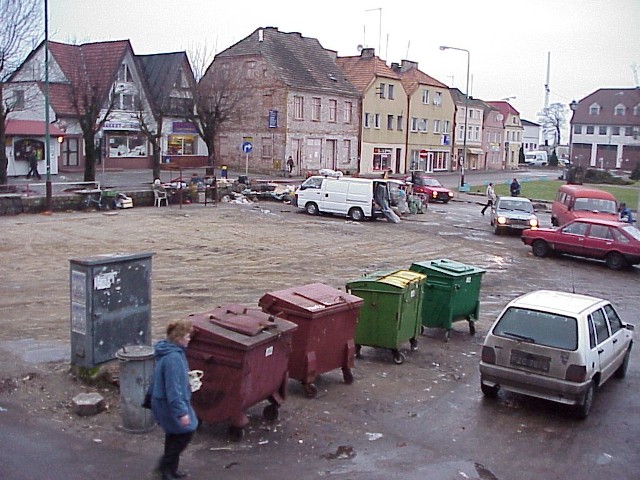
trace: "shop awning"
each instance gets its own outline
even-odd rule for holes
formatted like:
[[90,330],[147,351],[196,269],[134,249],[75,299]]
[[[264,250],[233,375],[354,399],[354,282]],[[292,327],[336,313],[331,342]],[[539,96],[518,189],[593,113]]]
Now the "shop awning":
[[[45,136],[45,122],[41,121],[25,120],[8,120],[6,125],[5,134],[8,136]],[[49,128],[49,132],[51,136],[65,136],[64,132],[54,125],[50,123]]]
[[467,151],[469,154],[478,155],[483,155],[484,153],[484,151],[480,148],[475,148],[469,147],[468,146]]

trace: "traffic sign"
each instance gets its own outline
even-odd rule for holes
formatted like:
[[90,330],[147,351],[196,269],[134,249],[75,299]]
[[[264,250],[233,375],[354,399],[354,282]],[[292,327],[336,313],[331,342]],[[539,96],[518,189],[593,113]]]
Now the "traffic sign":
[[252,143],[246,141],[242,143],[241,148],[244,153],[247,154],[252,152],[252,147],[253,149]]
[[427,159],[427,150],[423,149],[421,151],[420,149],[419,155],[421,159]]

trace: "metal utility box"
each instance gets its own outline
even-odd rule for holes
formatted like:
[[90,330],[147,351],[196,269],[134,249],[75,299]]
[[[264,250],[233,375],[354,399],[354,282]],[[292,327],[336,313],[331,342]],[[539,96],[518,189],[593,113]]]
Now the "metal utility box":
[[113,360],[117,351],[125,345],[151,345],[151,259],[154,253],[142,253],[132,254],[116,253],[81,259],[70,259],[70,317],[71,339],[71,363],[83,367],[89,368]]
[[395,364],[402,364],[406,358],[399,350],[399,345],[410,340],[411,350],[417,350],[417,337],[420,331],[419,319],[425,275],[407,270],[398,270],[389,272],[376,272],[360,279],[349,282],[346,287],[348,292],[363,299],[364,303],[360,310],[359,318],[355,336],[356,350],[356,356],[360,356],[361,346],[369,346],[391,349]]
[[482,277],[486,270],[447,259],[440,259],[413,263],[409,269],[426,275],[426,284],[422,301],[422,312],[421,319],[423,327],[446,328],[446,340],[450,338],[453,322],[459,320],[467,320],[471,335],[475,334],[475,327],[474,322],[479,318],[479,295]]
[[279,408],[286,398],[288,377],[287,367],[291,350],[292,336],[297,326],[293,323],[255,309],[250,309],[234,303],[208,311],[189,315],[195,327],[186,353],[190,368],[203,371],[202,387],[192,395],[192,404],[199,418],[206,422],[214,423],[230,421],[229,434],[233,440],[241,439],[248,421],[245,411],[263,400],[268,400],[269,404],[262,411],[267,420],[277,420]]
[[318,375],[341,367],[345,384],[350,384],[354,381],[351,369],[354,363],[355,353],[354,337],[359,310],[363,303],[363,299],[321,283],[314,283],[265,294],[259,301],[259,305],[265,312],[276,315],[298,325],[298,329],[293,333],[293,345],[288,367],[290,377],[300,381],[307,397],[312,398],[317,394],[317,389],[313,382]]

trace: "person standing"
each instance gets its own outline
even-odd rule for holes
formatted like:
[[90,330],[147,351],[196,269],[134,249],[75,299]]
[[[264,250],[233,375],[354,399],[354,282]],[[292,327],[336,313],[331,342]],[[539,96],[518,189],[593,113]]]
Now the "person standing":
[[186,448],[190,442],[198,425],[198,420],[191,404],[191,390],[189,382],[189,371],[185,351],[190,341],[192,330],[192,323],[186,319],[169,322],[166,329],[166,339],[158,341],[154,347],[155,366],[151,394],[151,406],[154,417],[161,426],[165,432],[164,452],[155,471],[160,474],[161,480],[172,480],[188,476],[178,469],[179,465],[180,455]]
[[631,209],[627,207],[625,202],[621,202],[619,208],[619,216],[621,221],[626,222],[630,224],[634,223],[633,217]]
[[484,215],[487,208],[489,208],[493,206],[496,200],[496,195],[493,187],[493,183],[491,182],[490,182],[487,187],[486,192],[487,202],[484,206],[481,211],[481,214]]
[[513,178],[513,179],[510,185],[510,192],[511,196],[516,196],[520,195],[521,189],[521,187],[519,183],[516,178]]
[[290,176],[292,174],[294,166],[294,164],[293,160],[291,156],[289,156],[287,163],[288,168]]

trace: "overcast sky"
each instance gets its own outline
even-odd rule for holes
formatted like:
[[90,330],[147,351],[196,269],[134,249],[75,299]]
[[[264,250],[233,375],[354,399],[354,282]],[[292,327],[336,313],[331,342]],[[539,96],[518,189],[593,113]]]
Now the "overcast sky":
[[388,64],[406,59],[418,62],[420,69],[448,85],[465,91],[467,56],[465,52],[438,50],[441,44],[470,50],[471,94],[484,100],[495,100],[515,96],[510,102],[527,120],[536,121],[544,103],[548,52],[550,52],[550,103],[568,103],[573,99],[579,99],[602,87],[636,87],[632,65],[640,66],[640,0],[459,0],[437,1],[396,0],[392,2],[377,0],[331,0],[294,2],[290,0],[109,0],[49,0],[50,40],[81,42],[129,39],[136,54],[165,53],[207,46],[211,50],[222,51],[247,36],[258,27],[273,26],[285,32],[299,32],[306,37],[317,38],[323,47],[337,51],[340,56],[358,55],[358,45],[372,47]]

